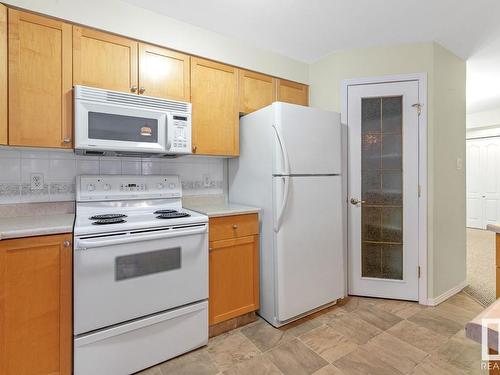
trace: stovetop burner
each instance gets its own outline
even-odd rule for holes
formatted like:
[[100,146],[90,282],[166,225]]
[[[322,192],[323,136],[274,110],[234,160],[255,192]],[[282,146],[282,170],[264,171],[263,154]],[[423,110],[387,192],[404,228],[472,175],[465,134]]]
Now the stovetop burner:
[[[117,217],[115,218],[109,218],[99,219],[93,222],[92,224],[94,225],[98,225],[115,224],[127,222],[121,217]],[[124,216],[126,217],[125,214]]]
[[162,210],[158,210],[153,213],[155,214],[167,214],[176,213],[179,211],[172,209],[160,209]]
[[183,212],[176,212],[177,211],[173,212],[160,214],[157,218],[162,219],[169,219],[187,217],[191,216],[190,214]]
[[101,214],[99,215],[95,215],[90,217],[89,219],[92,220],[97,220],[116,219],[123,218],[127,217],[127,215],[121,214]]

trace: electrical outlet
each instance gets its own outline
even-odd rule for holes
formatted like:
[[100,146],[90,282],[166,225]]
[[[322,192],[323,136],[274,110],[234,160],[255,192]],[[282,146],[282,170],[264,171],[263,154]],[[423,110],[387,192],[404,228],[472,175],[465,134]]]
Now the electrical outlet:
[[32,173],[30,177],[31,186],[31,190],[39,190],[43,189],[44,183],[44,175],[40,173]]
[[211,185],[211,180],[210,175],[206,174],[204,174],[203,177],[203,183],[204,187],[210,187]]

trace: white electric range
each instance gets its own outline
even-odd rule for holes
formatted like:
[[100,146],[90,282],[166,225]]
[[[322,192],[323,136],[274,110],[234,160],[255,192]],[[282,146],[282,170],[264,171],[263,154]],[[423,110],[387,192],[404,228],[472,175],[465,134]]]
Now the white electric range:
[[77,201],[74,234],[74,374],[79,375],[120,375],[133,373],[206,344],[208,340],[208,217],[182,208],[182,189],[178,176],[104,176],[78,176],[76,185]]

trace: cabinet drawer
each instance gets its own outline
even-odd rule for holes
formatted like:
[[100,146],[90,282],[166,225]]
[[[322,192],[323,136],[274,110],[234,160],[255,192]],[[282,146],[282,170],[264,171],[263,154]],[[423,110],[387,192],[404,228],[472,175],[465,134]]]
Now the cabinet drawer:
[[228,216],[220,217],[210,218],[209,223],[209,241],[214,241],[247,236],[259,234],[259,230],[258,213],[254,214],[249,214]]

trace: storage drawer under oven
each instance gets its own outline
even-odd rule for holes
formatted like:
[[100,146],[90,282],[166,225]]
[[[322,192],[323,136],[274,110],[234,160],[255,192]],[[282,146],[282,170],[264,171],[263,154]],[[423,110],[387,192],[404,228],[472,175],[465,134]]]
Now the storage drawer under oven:
[[158,230],[142,231],[91,237],[80,237],[75,239],[74,266],[74,333],[77,335],[202,300],[208,298],[208,241],[207,224],[195,224],[178,229],[167,228]]
[[139,320],[95,332],[76,338],[74,342],[74,375],[120,375],[134,373],[204,345],[208,342],[208,305],[205,301],[144,318]]

